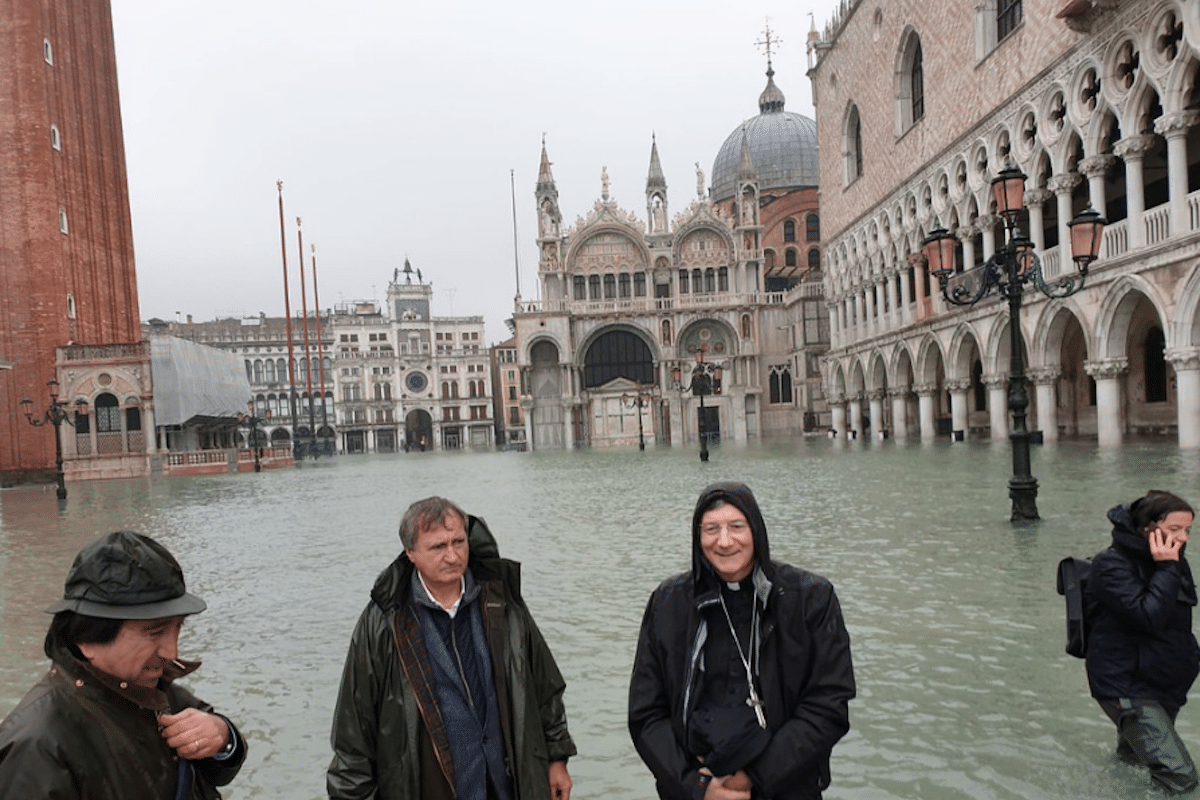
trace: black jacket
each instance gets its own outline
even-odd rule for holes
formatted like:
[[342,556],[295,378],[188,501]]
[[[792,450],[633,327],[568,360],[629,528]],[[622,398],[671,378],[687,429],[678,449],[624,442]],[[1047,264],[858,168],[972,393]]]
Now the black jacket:
[[849,729],[848,702],[856,693],[848,638],[833,585],[820,576],[770,559],[766,528],[752,492],[740,483],[720,483],[709,486],[699,499],[693,521],[693,570],[664,581],[651,595],[644,614],[629,691],[629,729],[637,751],[655,776],[659,797],[689,800],[699,791],[699,759],[687,749],[687,725],[697,697],[705,627],[701,608],[715,597],[719,584],[699,545],[699,521],[717,498],[733,504],[744,513],[753,530],[756,562],[754,580],[763,609],[756,681],[765,709],[771,742],[746,770],[761,798],[815,798],[829,783],[829,758],[833,746]]
[[[187,662],[185,671],[168,667],[157,689],[129,686],[94,670],[65,651],[56,654],[52,668],[0,725],[0,800],[33,800],[38,798],[104,800],[175,797],[178,759],[158,730],[156,712],[194,708],[213,714],[212,708],[173,681],[199,666],[198,662]],[[214,800],[220,797],[216,787],[226,785],[235,777],[246,757],[245,739],[235,730],[238,745],[230,758],[222,762],[211,758],[193,761],[192,784],[186,796],[192,800]]]
[[1181,550],[1179,561],[1154,562],[1147,539],[1134,529],[1127,506],[1116,506],[1107,513],[1113,525],[1112,546],[1094,557],[1084,595],[1090,627],[1086,666],[1092,695],[1098,699],[1155,699],[1174,714],[1186,701],[1187,692],[1200,670],[1200,649],[1192,632],[1192,610],[1198,599],[1190,568]]

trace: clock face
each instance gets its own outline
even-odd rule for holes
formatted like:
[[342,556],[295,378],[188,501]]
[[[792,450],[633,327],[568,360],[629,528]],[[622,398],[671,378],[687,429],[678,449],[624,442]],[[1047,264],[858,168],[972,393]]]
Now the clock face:
[[405,379],[405,384],[409,391],[415,393],[419,393],[425,390],[428,384],[427,378],[423,373],[417,372],[410,372]]

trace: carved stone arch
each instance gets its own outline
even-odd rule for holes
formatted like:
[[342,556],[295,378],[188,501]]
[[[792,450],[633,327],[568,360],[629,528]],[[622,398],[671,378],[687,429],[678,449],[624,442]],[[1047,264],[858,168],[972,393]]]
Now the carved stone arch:
[[1182,6],[1184,25],[1184,34],[1185,40],[1195,52],[1200,52],[1200,4],[1192,2],[1183,2]]
[[1175,59],[1163,76],[1158,80],[1162,89],[1160,101],[1166,114],[1193,109],[1189,108],[1200,68],[1196,55],[1187,47],[1184,54]]
[[1050,148],[1067,134],[1069,128],[1067,116],[1068,112],[1068,103],[1067,90],[1061,85],[1053,82],[1042,94],[1038,110],[1038,129],[1041,142]]
[[1072,128],[1059,142],[1052,152],[1052,161],[1055,174],[1067,174],[1078,172],[1078,162],[1087,156],[1087,152],[1084,146],[1082,135]]
[[866,371],[862,362],[862,358],[861,354],[854,354],[851,359],[850,369],[849,396],[858,396],[866,391]]
[[1022,167],[1028,176],[1027,183],[1027,189],[1049,189],[1049,179],[1056,173],[1051,154],[1046,149],[1038,148],[1029,160],[1029,164],[1027,168]]
[[933,210],[938,214],[945,214],[947,209],[954,206],[950,193],[951,178],[947,169],[940,169],[936,174],[932,183],[932,194],[931,198]]
[[1157,99],[1159,105],[1163,106],[1163,96],[1158,83],[1143,70],[1138,70],[1137,79],[1120,104],[1115,106],[1120,110],[1121,127],[1126,136],[1130,136],[1153,131],[1153,120],[1149,116],[1153,100]]
[[1067,107],[1069,118],[1074,127],[1078,129],[1086,129],[1094,116],[1104,108],[1106,103],[1102,95],[1103,65],[1095,56],[1086,56],[1075,68],[1069,82],[1068,101]]
[[662,361],[662,351],[655,335],[656,331],[644,329],[641,325],[636,325],[628,323],[613,323],[596,327],[586,336],[582,337],[575,354],[575,363],[586,363],[588,351],[599,341],[610,333],[617,332],[630,333],[641,340],[650,354],[650,358],[656,363]]
[[966,157],[961,155],[955,158],[948,173],[949,183],[949,196],[952,203],[962,203],[970,194],[970,176]]
[[715,239],[723,242],[723,251],[727,254],[723,265],[732,265],[736,258],[736,246],[731,232],[723,228],[704,221],[694,221],[676,231],[672,254],[676,266],[703,266],[704,264],[685,257],[688,247],[699,238],[711,241]]
[[875,391],[886,390],[891,384],[887,361],[883,353],[876,348],[871,351],[868,357],[868,368],[866,386],[867,391]]
[[916,368],[915,374],[918,384],[932,385],[937,383],[940,374],[945,375],[946,355],[939,340],[931,334],[926,334],[917,345],[915,362]]
[[703,345],[708,345],[710,349],[704,358],[715,361],[737,356],[739,338],[736,331],[722,320],[706,317],[689,323],[681,327],[677,335],[675,357],[681,359],[692,359],[697,348]]
[[889,361],[889,367],[890,385],[896,390],[910,391],[915,381],[914,359],[905,340],[899,340],[893,347]]
[[1083,336],[1085,353],[1093,353],[1094,349],[1084,314],[1073,296],[1047,309],[1047,313],[1043,314],[1027,343],[1030,368],[1061,366],[1061,354],[1065,334],[1072,321],[1077,325]]
[[955,380],[969,380],[971,376],[971,365],[969,358],[972,344],[982,357],[985,353],[983,340],[973,326],[967,322],[962,322],[953,331],[947,351],[945,364],[947,378]]
[[1200,270],[1193,270],[1189,278],[1181,287],[1175,307],[1175,317],[1170,330],[1163,329],[1167,336],[1167,347],[1187,348],[1200,346]]
[[1161,79],[1161,83],[1164,87],[1168,84],[1165,76],[1186,60],[1190,49],[1184,36],[1184,17],[1179,7],[1173,1],[1162,4],[1148,19],[1148,24],[1143,32],[1143,65],[1148,73]]
[[[1011,351],[1011,333],[1009,329],[1010,319],[1006,309],[998,309],[988,317],[979,319],[975,323],[983,332],[983,339],[978,343],[985,374],[1007,374],[1009,370]],[[1022,340],[1025,344],[1026,354],[1029,350],[1028,339],[1025,328],[1022,326]],[[1020,318],[1017,324],[1022,324]]]
[[652,263],[649,251],[643,239],[625,227],[611,224],[603,224],[580,232],[570,244],[565,261],[568,270],[602,272],[605,266],[615,267],[623,261],[632,262],[634,269],[645,269]]
[[1110,39],[1103,58],[1102,91],[1110,104],[1118,108],[1122,107],[1129,94],[1141,78],[1144,72],[1141,67],[1141,48],[1140,37],[1137,31],[1128,28],[1116,34]]
[[1085,152],[1089,155],[1111,155],[1113,146],[1122,136],[1119,120],[1113,109],[1106,104],[1092,116],[1083,130],[1082,136]]
[[1015,117],[1015,127],[1013,131],[1012,152],[1014,160],[1020,162],[1026,162],[1041,145],[1039,130],[1040,122],[1038,112],[1032,105],[1026,104],[1017,113]]
[[839,358],[830,362],[830,367],[829,384],[832,389],[831,394],[833,398],[845,398],[847,393],[846,367]]
[[1145,298],[1153,307],[1163,326],[1164,333],[1168,332],[1167,317],[1164,312],[1165,304],[1153,285],[1139,275],[1127,274],[1119,278],[1109,286],[1101,303],[1095,320],[1092,338],[1096,345],[1094,359],[1105,359],[1125,356],[1131,319],[1140,299]]
[[971,145],[966,160],[968,183],[968,191],[975,193],[989,188],[992,175],[991,163],[993,159],[989,154],[988,142],[980,138]]
[[1010,158],[1014,160],[1013,145],[1013,137],[1012,133],[1007,125],[1001,125],[993,134],[989,141],[989,171],[985,182],[989,183]]
[[[536,366],[539,361],[546,362],[551,347],[553,350],[555,363],[560,363],[565,349],[556,336],[548,332],[542,332],[531,337],[525,344],[525,350],[523,359],[525,363]],[[535,349],[539,354],[539,358],[535,359]]]

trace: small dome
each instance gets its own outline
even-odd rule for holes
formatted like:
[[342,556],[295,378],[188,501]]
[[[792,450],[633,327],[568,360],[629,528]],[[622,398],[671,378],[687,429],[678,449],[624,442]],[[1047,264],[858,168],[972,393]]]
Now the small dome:
[[818,152],[815,120],[784,110],[784,95],[773,82],[773,70],[768,67],[768,82],[759,99],[761,113],[739,126],[727,137],[714,160],[712,172],[712,199],[718,202],[734,197],[741,156],[743,135],[759,180],[759,191],[782,188],[817,187],[819,180]]

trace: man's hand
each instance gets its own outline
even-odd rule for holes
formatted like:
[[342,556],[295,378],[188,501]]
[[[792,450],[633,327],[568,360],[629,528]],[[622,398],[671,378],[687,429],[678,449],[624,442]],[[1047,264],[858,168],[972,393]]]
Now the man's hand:
[[554,761],[549,764],[548,775],[551,800],[569,800],[572,786],[565,761]]
[[218,716],[190,708],[175,714],[163,714],[158,717],[161,734],[182,759],[195,760],[212,757],[224,749],[229,740],[230,732],[226,721]]
[[[740,770],[731,775],[719,777],[713,776],[706,789],[704,796],[705,800],[750,800],[752,784],[747,774]],[[710,771],[706,768],[702,768],[701,773],[711,775]]]

